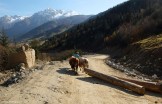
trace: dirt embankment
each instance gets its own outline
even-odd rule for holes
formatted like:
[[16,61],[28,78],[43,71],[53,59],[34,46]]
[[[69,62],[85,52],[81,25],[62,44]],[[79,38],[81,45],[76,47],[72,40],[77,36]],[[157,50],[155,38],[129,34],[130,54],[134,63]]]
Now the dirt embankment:
[[[78,76],[73,73],[70,68],[68,61],[64,61],[62,62],[58,61],[54,61],[49,63],[44,66],[43,70],[38,70],[31,74],[27,78],[20,82],[21,83],[11,85],[10,87],[6,87],[0,86],[0,104],[131,104],[150,104],[157,103],[161,104],[162,102],[162,95],[150,92],[145,92],[147,93],[143,96],[138,95],[132,92],[113,85],[105,82],[101,80],[91,77],[83,73],[79,72],[80,73]],[[105,64],[104,59],[108,57],[104,55],[88,55],[84,57],[87,57],[89,60],[91,69],[107,74],[112,75],[116,75],[122,77],[129,77],[125,74],[118,71],[113,69]]]
[[[156,36],[152,36],[148,38],[141,40],[130,45],[128,47],[121,50],[118,48],[113,52],[111,52],[111,59],[113,60],[110,60],[116,64],[121,65],[125,67],[129,68],[133,70],[135,70],[150,76],[156,76],[157,78],[162,80],[162,53],[162,34]],[[114,53],[116,54],[113,54]]]

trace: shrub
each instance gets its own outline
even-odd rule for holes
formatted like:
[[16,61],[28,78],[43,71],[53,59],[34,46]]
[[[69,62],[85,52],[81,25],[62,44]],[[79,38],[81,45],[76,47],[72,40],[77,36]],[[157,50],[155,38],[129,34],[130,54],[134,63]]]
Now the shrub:
[[9,43],[9,40],[7,35],[4,30],[3,28],[2,31],[0,33],[0,44],[5,47],[7,47]]
[[7,68],[8,60],[8,53],[6,48],[4,48],[1,44],[0,47],[0,71],[5,70]]

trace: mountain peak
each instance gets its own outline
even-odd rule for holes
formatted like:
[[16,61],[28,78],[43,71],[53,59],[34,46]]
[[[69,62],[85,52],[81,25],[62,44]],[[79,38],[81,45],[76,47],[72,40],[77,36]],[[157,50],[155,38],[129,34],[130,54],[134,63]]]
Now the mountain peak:
[[80,14],[75,11],[72,11],[58,10],[50,8],[46,8],[48,9],[45,9],[36,13],[31,16],[28,17],[26,16],[13,15],[15,16],[4,15],[3,17],[0,17],[0,28],[5,27],[3,28],[8,29],[10,28],[16,23],[20,21],[26,20],[26,18],[28,18],[36,22],[34,23],[38,23],[38,25],[40,25],[46,22],[56,19],[68,17],[76,15],[78,15]]
[[4,15],[4,16],[0,18],[0,28],[5,27],[3,28],[7,29],[11,27],[17,22],[24,20],[24,19],[28,17],[24,16],[22,16],[14,15],[15,16]]
[[59,18],[67,17],[77,15],[78,15],[80,14],[75,11],[71,11],[59,10],[54,9],[50,8],[47,8],[47,9],[40,11],[34,14],[33,16],[37,16],[35,15],[46,17],[46,16],[52,18],[52,19]]

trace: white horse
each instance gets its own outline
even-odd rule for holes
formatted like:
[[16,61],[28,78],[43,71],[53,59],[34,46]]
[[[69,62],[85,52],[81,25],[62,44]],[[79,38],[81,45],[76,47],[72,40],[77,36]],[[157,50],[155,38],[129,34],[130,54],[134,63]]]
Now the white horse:
[[81,69],[83,73],[84,71],[84,69],[89,67],[89,64],[87,63],[89,63],[87,58],[81,57],[79,59],[79,63],[80,71]]

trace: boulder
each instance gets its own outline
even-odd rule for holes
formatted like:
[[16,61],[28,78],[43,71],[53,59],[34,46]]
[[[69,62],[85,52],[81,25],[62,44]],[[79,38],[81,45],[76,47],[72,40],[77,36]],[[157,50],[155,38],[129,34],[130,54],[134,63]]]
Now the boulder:
[[19,65],[20,63],[24,63],[26,68],[30,68],[34,66],[35,62],[35,50],[30,48],[29,47],[28,45],[24,45],[20,48],[23,49],[19,51],[10,55],[9,58],[9,67],[13,67]]

